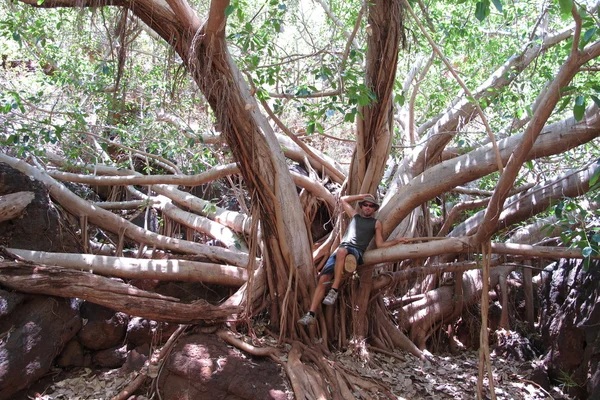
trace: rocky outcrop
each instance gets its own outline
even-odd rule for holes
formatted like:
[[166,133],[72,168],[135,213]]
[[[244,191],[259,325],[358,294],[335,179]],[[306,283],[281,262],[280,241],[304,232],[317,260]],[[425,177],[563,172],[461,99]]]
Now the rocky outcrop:
[[588,271],[584,270],[583,263],[579,260],[562,260],[546,268],[548,275],[542,290],[543,306],[541,312],[542,337],[546,350],[544,360],[550,379],[561,384],[568,389],[571,395],[584,399],[600,399],[600,261],[592,262]]
[[193,334],[178,341],[167,361],[166,366],[161,374],[159,382],[164,400],[245,400],[262,399],[287,400],[287,396],[283,378],[278,366],[268,359],[251,359],[236,349],[232,348],[227,345],[215,335],[207,334]]
[[0,333],[2,337],[0,343],[0,400],[11,398],[12,394],[27,387],[48,372],[53,365],[54,359],[77,333],[81,327],[82,321],[78,314],[77,304],[67,299],[39,296],[29,296],[18,306],[18,312],[13,312],[0,319]]
[[81,252],[81,246],[71,227],[71,223],[64,218],[50,200],[46,187],[41,183],[31,179],[26,175],[10,167],[4,163],[0,163],[0,195],[4,195],[24,191],[32,192],[36,195],[33,200],[25,209],[20,217],[0,223],[0,246],[32,250],[58,252],[70,252],[77,253]]

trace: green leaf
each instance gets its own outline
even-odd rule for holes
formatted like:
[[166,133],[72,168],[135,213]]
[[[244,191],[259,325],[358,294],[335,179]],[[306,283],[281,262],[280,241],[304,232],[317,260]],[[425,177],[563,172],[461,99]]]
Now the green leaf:
[[567,18],[571,15],[571,11],[573,6],[573,0],[559,0],[561,14],[563,18]]
[[587,44],[596,32],[597,31],[597,27],[595,27],[593,28],[588,30],[584,33],[583,38],[584,43]]
[[564,207],[564,203],[561,201],[555,206],[554,211],[555,215],[558,219],[562,219],[562,214]]
[[590,267],[590,263],[591,259],[588,257],[586,258],[584,258],[584,272],[588,272],[588,271]]
[[46,0],[38,0],[37,3],[38,6],[41,6],[44,2]]
[[569,97],[565,97],[561,102],[558,107],[557,110],[557,112],[560,112],[564,110],[569,103],[570,102],[570,98]]
[[582,251],[582,255],[585,257],[590,257],[592,255],[593,251],[592,247],[586,246],[588,247],[583,248]]
[[225,16],[228,17],[234,12],[236,7],[233,5],[231,4],[227,6],[225,10]]
[[559,93],[562,94],[566,93],[567,92],[572,90],[577,89],[577,87],[572,85],[568,85],[559,89]]
[[481,1],[476,4],[476,9],[475,14],[477,19],[481,22],[489,15],[490,11],[489,2],[488,0],[483,0],[485,1]]
[[364,93],[361,93],[358,97],[358,102],[359,106],[368,106],[370,103],[371,102],[369,97],[368,94]]
[[398,104],[400,105],[398,106],[403,106],[405,103],[405,99],[406,101],[404,94],[397,94],[395,97],[394,102]]
[[575,100],[575,104],[573,110],[574,118],[578,121],[580,121],[583,117],[585,113],[585,100],[584,96],[578,95]]
[[592,176],[590,179],[589,184],[590,187],[594,186],[600,176],[600,166],[598,167],[597,167]]
[[501,1],[499,0],[492,0],[493,3],[496,9],[501,13],[503,12],[502,5]]
[[12,35],[13,39],[19,43],[20,46],[22,44],[21,39],[21,35],[17,32],[16,31],[12,33]]
[[599,107],[600,107],[600,98],[596,97],[598,96],[593,95],[589,96],[591,97],[595,104]]
[[356,111],[352,112],[350,112],[345,114],[344,118],[344,122],[347,122],[354,123],[356,114]]

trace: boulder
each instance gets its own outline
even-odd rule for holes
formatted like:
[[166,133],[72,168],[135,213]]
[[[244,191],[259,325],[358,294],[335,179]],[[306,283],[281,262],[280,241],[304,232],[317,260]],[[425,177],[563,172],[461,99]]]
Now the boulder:
[[122,345],[126,334],[129,317],[124,313],[115,311],[103,306],[88,302],[84,302],[81,308],[81,317],[87,321],[79,333],[78,338],[84,347],[94,350],[102,350]]
[[76,308],[76,303],[66,299],[42,296],[28,296],[18,309],[18,311],[0,319],[0,331],[4,335],[0,344],[0,400],[9,399],[11,395],[27,387],[47,373],[52,366],[56,355],[61,353],[66,344],[75,336],[83,324]]
[[128,354],[128,350],[126,345],[122,346],[114,347],[107,349],[101,350],[94,353],[92,357],[92,363],[96,366],[104,368],[118,368],[122,366],[125,362],[127,358]]
[[572,396],[584,399],[600,399],[600,261],[593,261],[586,272],[582,260],[562,260],[544,269],[552,275],[545,282],[542,292],[543,303],[541,313],[541,325],[542,337],[546,350],[543,359],[548,369],[548,376],[555,382],[563,384]]
[[29,191],[35,194],[34,200],[26,207],[22,216],[0,223],[0,245],[7,247],[41,251],[77,253],[81,252],[81,246],[74,232],[73,224],[66,220],[50,200],[48,191],[42,183],[31,179],[26,175],[4,163],[0,163],[0,195],[8,194],[23,191]]
[[241,400],[264,399],[287,400],[285,381],[279,366],[267,359],[251,358],[226,344],[215,335],[205,334],[193,334],[179,340],[170,355],[160,376],[159,385],[164,400]]

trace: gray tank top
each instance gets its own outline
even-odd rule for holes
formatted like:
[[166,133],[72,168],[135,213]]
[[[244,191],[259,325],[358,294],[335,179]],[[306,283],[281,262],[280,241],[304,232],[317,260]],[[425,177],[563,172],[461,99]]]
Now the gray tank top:
[[375,227],[377,220],[376,218],[363,218],[360,214],[356,214],[350,222],[342,240],[341,245],[349,246],[357,249],[364,253],[375,234]]

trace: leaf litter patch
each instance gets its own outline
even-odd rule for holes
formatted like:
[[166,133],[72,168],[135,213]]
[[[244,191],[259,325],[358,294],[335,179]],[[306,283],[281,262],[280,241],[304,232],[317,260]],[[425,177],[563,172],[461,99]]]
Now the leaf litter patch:
[[[477,388],[479,365],[479,354],[475,351],[470,351],[455,355],[429,355],[427,361],[421,361],[409,354],[401,354],[401,359],[373,352],[370,353],[370,358],[366,361],[359,360],[350,352],[339,354],[337,361],[346,368],[366,378],[376,381],[384,386],[399,399],[421,400],[426,399],[459,399],[474,398]],[[573,399],[561,391],[560,387],[553,387],[550,394],[526,377],[532,369],[531,363],[519,363],[492,356],[492,365],[496,398],[500,400],[518,399],[529,400],[556,399],[568,400]],[[489,384],[486,371],[484,382],[484,396],[489,396]],[[390,398],[380,393],[377,398]]]
[[[89,368],[80,370],[75,370],[68,374],[68,378],[59,380],[50,385],[43,393],[36,393],[35,397],[30,397],[31,399],[40,400],[92,400],[109,399],[119,394],[134,377],[138,373],[134,372],[127,375],[123,375],[118,368],[104,371],[95,371]],[[143,397],[138,396],[137,399],[142,400]]]
[[[409,354],[404,353],[398,358],[370,351],[368,360],[360,359],[350,351],[343,353],[338,353],[336,359],[344,368],[364,378],[373,380],[385,387],[399,400],[450,399],[458,399],[473,398],[476,392],[478,375],[478,353],[474,351],[464,352],[458,355],[429,355],[427,361],[421,361]],[[72,371],[67,378],[55,382],[47,388],[45,392],[29,398],[39,400],[92,400],[109,399],[117,395],[135,376],[136,372],[124,376],[119,369],[98,372],[87,368],[79,371]],[[553,387],[550,394],[526,378],[532,367],[531,363],[519,363],[492,356],[492,365],[494,377],[496,398],[500,400],[518,399],[529,400],[555,399],[572,400],[558,387]],[[485,395],[489,396],[489,385],[486,372],[484,380]],[[376,399],[390,398],[382,393],[372,393]],[[138,395],[136,399],[143,400],[147,398]],[[355,393],[357,399],[361,399],[360,394]]]

